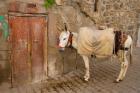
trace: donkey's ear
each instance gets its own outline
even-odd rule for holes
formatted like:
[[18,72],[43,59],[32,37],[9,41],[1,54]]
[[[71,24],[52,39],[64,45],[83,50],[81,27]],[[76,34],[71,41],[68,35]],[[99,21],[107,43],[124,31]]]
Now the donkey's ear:
[[65,22],[64,25],[65,31],[67,31],[67,24]]

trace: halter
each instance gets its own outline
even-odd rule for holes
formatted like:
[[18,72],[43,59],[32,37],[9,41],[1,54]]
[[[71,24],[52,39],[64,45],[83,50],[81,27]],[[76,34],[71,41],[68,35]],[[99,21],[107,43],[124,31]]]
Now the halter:
[[[67,44],[66,46],[72,48],[72,39],[73,35],[71,31],[70,33]],[[70,46],[69,44],[70,42]]]

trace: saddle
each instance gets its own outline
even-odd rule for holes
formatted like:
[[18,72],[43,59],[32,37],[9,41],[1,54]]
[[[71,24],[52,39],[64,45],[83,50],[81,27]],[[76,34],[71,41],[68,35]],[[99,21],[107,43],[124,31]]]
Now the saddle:
[[115,42],[115,49],[113,49],[113,54],[116,54],[117,56],[117,52],[120,50],[128,50],[128,48],[125,48],[124,45],[125,41],[126,41],[128,36],[125,32],[119,31],[114,31],[115,35],[115,40],[114,38]]
[[111,56],[113,52],[114,39],[114,35],[115,36],[112,28],[110,28],[103,30],[94,29],[89,27],[84,27],[80,28],[80,30],[78,36],[78,41],[77,46],[78,52],[79,54],[91,56],[92,55],[96,56],[97,58],[101,58]]

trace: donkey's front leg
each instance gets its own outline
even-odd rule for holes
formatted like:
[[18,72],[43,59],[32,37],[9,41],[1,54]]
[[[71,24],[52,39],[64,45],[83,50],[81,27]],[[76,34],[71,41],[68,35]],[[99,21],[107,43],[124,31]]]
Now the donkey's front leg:
[[84,77],[85,81],[88,81],[89,77],[90,79],[89,66],[89,60],[88,56],[82,56],[84,61],[86,70],[85,71],[85,76]]

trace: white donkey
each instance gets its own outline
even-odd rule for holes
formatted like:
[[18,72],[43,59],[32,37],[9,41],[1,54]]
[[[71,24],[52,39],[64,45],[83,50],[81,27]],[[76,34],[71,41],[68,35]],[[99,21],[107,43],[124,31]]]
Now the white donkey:
[[[116,50],[113,50],[117,53],[114,53],[117,55],[119,60],[121,64],[121,68],[118,78],[117,77],[116,82],[122,81],[125,76],[125,75],[127,71],[128,65],[128,61],[126,57],[126,55],[128,51],[129,47],[131,50],[130,54],[132,57],[132,38],[128,35],[119,34],[122,32],[120,31],[115,31],[118,33],[113,33],[114,35],[113,40],[114,44],[115,42],[116,44],[115,48]],[[66,47],[72,47],[78,50],[79,46],[78,48],[79,43],[78,45],[79,42],[80,44],[79,39],[83,40],[82,39],[79,35],[80,31],[83,31],[83,28],[85,33],[86,31],[85,36],[85,37],[89,38],[91,37],[87,35],[88,29],[89,31],[88,27],[81,27],[79,31],[79,33],[72,32],[66,31],[61,32],[61,33],[59,37],[59,49],[60,51],[64,51]],[[84,77],[85,81],[88,81],[90,77],[89,66],[89,55],[84,54],[80,53],[79,53],[83,58],[85,64],[85,68],[86,68]],[[97,32],[95,36],[99,34]],[[114,47],[112,44],[113,49],[114,49]],[[96,53],[93,54],[96,56]],[[124,37],[122,38],[121,38],[122,36]],[[95,44],[93,43],[92,43],[93,45]],[[121,45],[122,43],[123,47]],[[112,50],[110,50],[112,51],[114,51]],[[110,57],[109,55],[108,57]],[[118,42],[119,41],[121,42]]]

